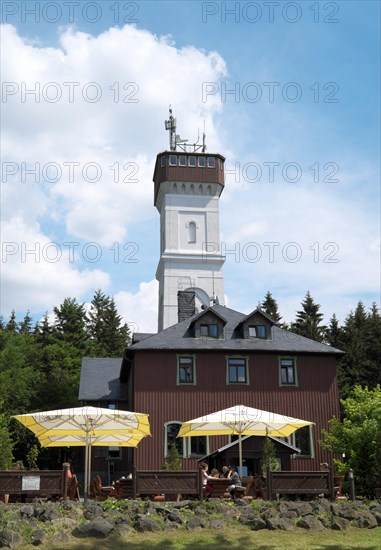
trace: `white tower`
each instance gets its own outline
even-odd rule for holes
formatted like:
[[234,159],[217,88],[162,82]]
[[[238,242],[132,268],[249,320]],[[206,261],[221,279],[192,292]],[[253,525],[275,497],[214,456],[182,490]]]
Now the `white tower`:
[[214,303],[224,304],[223,267],[225,257],[221,255],[219,224],[219,198],[224,186],[224,156],[206,153],[205,134],[202,145],[187,145],[176,133],[176,121],[170,108],[170,116],[165,128],[170,131],[170,150],[157,155],[153,180],[155,184],[155,192],[154,203],[160,214],[160,258],[156,274],[159,285],[159,310],[158,327],[159,331],[178,323],[178,291],[194,291],[196,312],[203,306],[208,307]]

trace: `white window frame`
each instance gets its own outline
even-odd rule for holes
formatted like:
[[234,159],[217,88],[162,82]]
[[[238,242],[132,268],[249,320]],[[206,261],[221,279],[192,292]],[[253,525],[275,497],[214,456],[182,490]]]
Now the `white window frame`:
[[[293,460],[294,459],[304,459],[306,458],[311,459],[315,458],[314,440],[313,435],[313,425],[309,425],[300,429],[304,429],[308,428],[309,434],[309,438],[310,454],[305,454],[299,453],[292,455]],[[290,435],[291,443],[291,445],[295,446],[293,447],[298,447],[298,445],[296,439],[298,429],[297,431]]]
[[[164,458],[168,458],[168,443],[167,430],[168,426],[174,424],[178,424],[180,428],[180,426],[184,423],[183,422],[175,420],[170,420],[172,421],[165,422],[164,425]],[[182,454],[179,453],[180,458],[186,458],[186,438],[182,438],[183,452]]]
[[[177,160],[177,155],[170,154],[169,157],[169,166],[176,166],[178,165]],[[175,161],[173,164],[172,160],[175,159]]]
[[[193,156],[188,156],[188,166],[191,167],[196,167],[197,165],[197,157]],[[193,160],[191,162],[191,159],[195,159]],[[190,163],[193,162],[193,164]]]

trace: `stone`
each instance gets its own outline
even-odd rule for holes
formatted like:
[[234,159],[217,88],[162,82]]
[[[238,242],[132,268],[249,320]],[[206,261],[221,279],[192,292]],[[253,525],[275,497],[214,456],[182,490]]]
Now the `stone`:
[[214,530],[218,530],[226,528],[226,522],[224,519],[220,518],[212,518],[209,525],[209,528]]
[[164,531],[175,530],[176,530],[180,528],[180,524],[176,522],[172,521],[166,520],[164,524]]
[[14,531],[7,529],[3,529],[5,530],[0,531],[0,548],[12,548],[10,549],[21,547],[24,543],[22,536],[18,533]]
[[140,515],[137,519],[134,526],[137,531],[142,532],[151,532],[160,531],[160,527],[156,520]]
[[306,515],[301,518],[301,519],[297,521],[296,526],[307,530],[315,530],[313,531],[320,530],[324,530],[324,527],[320,521],[313,515]]
[[288,507],[289,511],[295,511],[299,516],[308,515],[312,513],[312,507],[310,503],[308,502],[299,502],[296,501],[288,503]]
[[196,516],[192,518],[187,522],[187,528],[191,530],[205,528],[205,522],[200,517]]
[[37,529],[31,533],[31,541],[33,545],[38,546],[45,543],[47,539],[47,535],[45,531],[41,529]]
[[87,537],[102,538],[106,538],[114,528],[112,524],[102,519],[97,519],[90,522],[79,526],[73,531],[73,535],[79,538]]
[[275,517],[271,517],[266,520],[266,527],[271,530],[286,530],[288,531],[293,529],[294,528],[292,520],[285,518]]
[[191,501],[189,500],[185,500],[181,501],[174,503],[173,507],[179,509],[188,507],[189,509],[191,506]]
[[101,506],[95,503],[92,503],[88,505],[84,511],[83,516],[88,520],[92,520],[96,518],[101,517],[103,514],[103,510]]
[[350,526],[350,521],[346,519],[338,516],[334,516],[331,523],[331,527],[333,530],[346,531]]
[[376,519],[370,512],[362,514],[358,514],[356,518],[352,521],[352,524],[360,528],[366,528],[370,529],[374,528],[378,526],[378,523]]
[[175,522],[179,524],[183,524],[184,522],[184,521],[180,513],[176,510],[171,510],[173,511],[170,511],[167,517],[168,520],[172,522]]
[[35,510],[33,506],[31,505],[25,505],[21,507],[19,511],[21,517],[26,517],[30,518],[34,516],[35,514]]

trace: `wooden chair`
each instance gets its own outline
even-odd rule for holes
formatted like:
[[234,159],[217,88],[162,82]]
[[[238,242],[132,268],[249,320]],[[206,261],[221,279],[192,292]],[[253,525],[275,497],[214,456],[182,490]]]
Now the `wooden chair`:
[[69,482],[68,481],[68,486],[67,495],[70,500],[78,501],[80,500],[78,479],[77,481],[76,475],[73,475]]
[[102,486],[102,481],[99,475],[96,475],[90,485],[90,495],[92,499],[97,500],[106,500],[108,497],[113,496],[114,491],[114,487],[110,486],[106,487]]

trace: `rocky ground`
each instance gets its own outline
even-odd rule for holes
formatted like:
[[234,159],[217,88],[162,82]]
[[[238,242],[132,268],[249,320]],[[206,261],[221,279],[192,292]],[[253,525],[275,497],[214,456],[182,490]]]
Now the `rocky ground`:
[[52,543],[64,545],[72,540],[85,537],[105,538],[111,535],[122,537],[135,532],[167,531],[177,529],[200,529],[204,528],[219,529],[232,525],[240,525],[253,530],[267,529],[293,530],[302,529],[319,531],[327,529],[346,530],[352,527],[370,529],[381,525],[381,501],[351,501],[330,502],[323,499],[311,501],[285,501],[271,502],[259,500],[247,501],[238,499],[235,503],[212,499],[208,502],[189,501],[158,503],[145,500],[127,500],[119,501],[109,499],[103,502],[89,501],[85,504],[67,500],[59,502],[45,502],[37,500],[33,503],[5,504],[0,502],[0,548],[22,548],[23,544],[48,545]]

